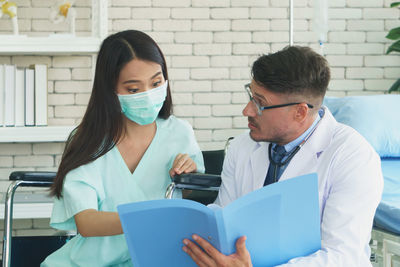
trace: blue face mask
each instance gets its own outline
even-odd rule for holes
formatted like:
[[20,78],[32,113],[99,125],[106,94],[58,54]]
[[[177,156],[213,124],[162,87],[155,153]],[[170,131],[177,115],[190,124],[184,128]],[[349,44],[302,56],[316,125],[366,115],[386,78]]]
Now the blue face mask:
[[158,114],[162,107],[166,97],[167,93],[167,89],[168,81],[165,81],[165,83],[158,87],[151,90],[135,94],[123,95],[118,95],[122,111],[122,112],[127,118],[136,123],[142,125],[146,125],[154,122],[158,115]]

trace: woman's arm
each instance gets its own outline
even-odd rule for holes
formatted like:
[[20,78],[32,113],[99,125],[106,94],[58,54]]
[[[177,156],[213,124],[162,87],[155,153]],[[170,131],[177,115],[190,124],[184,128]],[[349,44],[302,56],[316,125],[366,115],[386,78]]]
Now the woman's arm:
[[117,212],[112,212],[98,211],[94,209],[89,209],[81,211],[74,216],[78,232],[84,237],[105,236],[109,236],[114,235],[123,234],[121,223]]

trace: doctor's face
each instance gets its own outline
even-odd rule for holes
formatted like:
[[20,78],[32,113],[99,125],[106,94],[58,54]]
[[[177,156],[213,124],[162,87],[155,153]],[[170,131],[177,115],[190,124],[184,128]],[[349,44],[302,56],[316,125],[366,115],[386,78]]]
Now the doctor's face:
[[[259,116],[256,104],[252,101],[250,99],[243,111],[243,115],[248,117],[248,126],[250,130],[250,136],[255,141],[264,141],[276,143],[280,145],[283,145],[291,141],[290,139],[294,132],[292,128],[295,125],[293,119],[293,106],[289,106],[262,110]],[[250,90],[255,102],[264,107],[288,103],[288,99],[285,95],[272,92],[258,84],[253,79],[250,85]]]

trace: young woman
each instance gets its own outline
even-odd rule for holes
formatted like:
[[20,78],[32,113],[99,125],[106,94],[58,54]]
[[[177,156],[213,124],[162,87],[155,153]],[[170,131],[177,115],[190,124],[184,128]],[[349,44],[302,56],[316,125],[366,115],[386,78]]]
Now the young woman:
[[55,228],[63,230],[77,230],[78,234],[61,248],[46,258],[41,266],[132,266],[116,208],[118,204],[163,198],[171,176],[185,172],[204,171],[202,155],[189,124],[171,115],[172,104],[166,64],[163,54],[157,44],[143,32],[130,30],[114,34],[105,39],[101,46],[98,56],[92,94],[83,120],[69,138],[51,191],[55,199],[50,225]]

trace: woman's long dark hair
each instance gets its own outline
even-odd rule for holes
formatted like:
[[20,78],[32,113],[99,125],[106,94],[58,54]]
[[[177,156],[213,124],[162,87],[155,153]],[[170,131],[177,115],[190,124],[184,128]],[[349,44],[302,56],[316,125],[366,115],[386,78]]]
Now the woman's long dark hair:
[[[112,149],[118,142],[124,132],[124,127],[120,104],[116,92],[116,87],[121,69],[134,58],[158,63],[161,67],[165,81],[168,77],[166,62],[164,56],[159,47],[152,38],[143,32],[132,30],[128,30],[111,35],[104,40],[100,48],[97,59],[95,74],[92,92],[85,114],[81,122],[68,137],[56,177],[52,185],[50,194],[59,198],[62,196],[63,183],[68,172],[78,167],[94,161]],[[170,90],[168,82],[167,96],[158,116],[165,119],[169,117],[172,111],[172,103]]]

